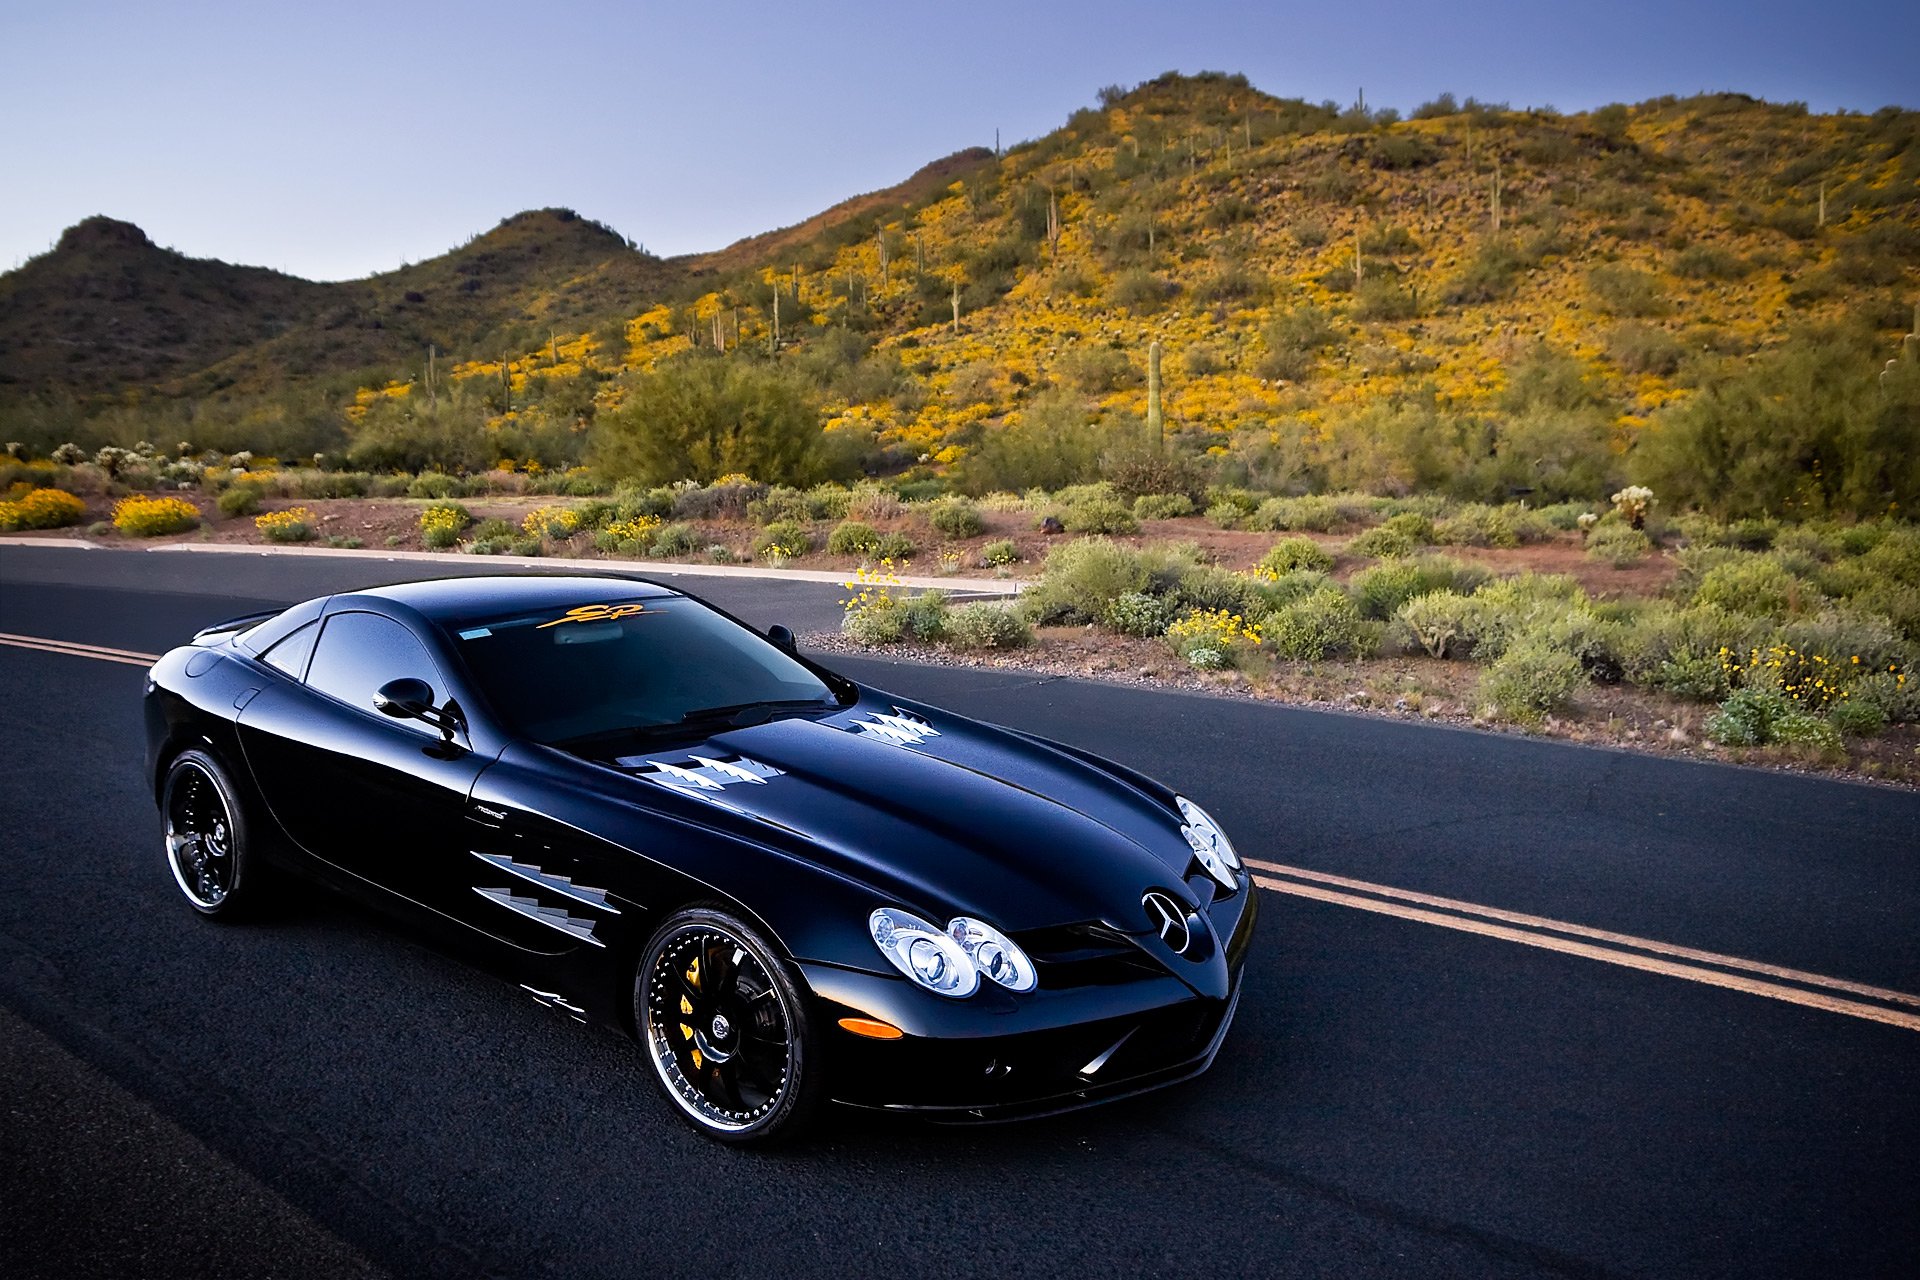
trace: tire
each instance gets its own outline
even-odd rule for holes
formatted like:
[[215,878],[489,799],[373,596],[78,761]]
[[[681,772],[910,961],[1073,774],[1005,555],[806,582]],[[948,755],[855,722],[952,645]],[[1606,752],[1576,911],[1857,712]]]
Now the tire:
[[167,863],[177,886],[193,910],[204,917],[226,921],[248,915],[261,895],[260,870],[256,865],[245,809],[225,768],[212,756],[200,750],[185,751],[167,769],[160,800]]
[[634,998],[635,1028],[656,1080],[674,1109],[698,1131],[722,1143],[747,1145],[788,1138],[802,1130],[818,1110],[823,1085],[817,1041],[801,991],[776,948],[755,929],[726,911],[696,906],[666,919],[647,943],[636,978]]

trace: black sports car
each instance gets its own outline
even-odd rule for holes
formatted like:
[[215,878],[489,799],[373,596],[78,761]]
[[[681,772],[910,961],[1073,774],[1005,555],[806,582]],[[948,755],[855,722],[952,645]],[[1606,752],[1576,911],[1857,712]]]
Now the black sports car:
[[667,1098],[700,1130],[728,1142],[760,1140],[798,1125],[825,1100],[957,1120],[1010,1118],[1074,1108],[1194,1077],[1210,1064],[1233,1016],[1257,903],[1231,844],[1199,806],[1135,772],[1076,750],[862,687],[801,657],[784,627],[763,635],[690,596],[653,583],[613,577],[491,577],[413,583],[324,598],[211,627],[152,667],[145,703],[150,768],[173,878],[197,912],[223,920],[250,907],[276,867],[301,873],[466,940],[538,1000],[580,1018],[619,1024],[637,1037]]

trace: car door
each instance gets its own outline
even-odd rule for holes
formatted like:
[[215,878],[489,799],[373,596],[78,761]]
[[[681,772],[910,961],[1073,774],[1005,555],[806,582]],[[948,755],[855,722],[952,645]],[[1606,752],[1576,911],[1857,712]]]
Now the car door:
[[302,683],[275,681],[246,704],[238,719],[244,752],[270,810],[291,837],[311,855],[417,904],[431,903],[435,882],[465,853],[465,805],[475,780],[491,760],[470,750],[462,733],[449,740],[422,721],[389,717],[374,709],[374,692],[401,677],[425,680],[443,702],[450,689],[445,675],[422,640],[404,623],[379,613],[351,610],[332,613],[322,621]]

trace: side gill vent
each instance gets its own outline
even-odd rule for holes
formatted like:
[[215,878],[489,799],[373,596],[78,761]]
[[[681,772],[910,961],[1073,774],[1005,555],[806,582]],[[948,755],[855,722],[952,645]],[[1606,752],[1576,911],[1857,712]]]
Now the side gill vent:
[[894,745],[915,747],[928,738],[940,736],[938,731],[924,718],[896,706],[893,714],[875,713],[849,723],[846,727],[849,731],[878,738]]
[[518,862],[506,856],[486,853],[474,850],[472,855],[492,867],[560,896],[613,915],[620,914],[619,909],[609,904],[607,892],[601,889],[578,885],[566,877],[550,873],[535,865]]
[[573,916],[564,909],[546,906],[534,898],[516,895],[509,889],[475,886],[475,892],[505,908],[575,938],[595,946],[604,947],[604,943],[594,935],[594,921]]

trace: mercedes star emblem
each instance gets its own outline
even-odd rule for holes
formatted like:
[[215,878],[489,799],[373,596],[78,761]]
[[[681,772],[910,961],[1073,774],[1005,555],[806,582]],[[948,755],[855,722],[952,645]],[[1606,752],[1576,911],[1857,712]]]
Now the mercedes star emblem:
[[1191,942],[1186,909],[1168,894],[1158,891],[1149,891],[1142,897],[1142,904],[1146,911],[1149,923],[1157,932],[1162,941],[1177,953],[1184,954]]

